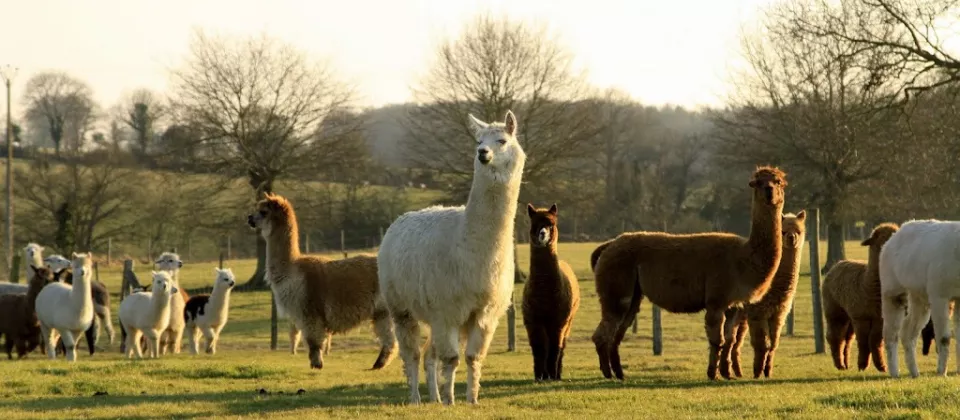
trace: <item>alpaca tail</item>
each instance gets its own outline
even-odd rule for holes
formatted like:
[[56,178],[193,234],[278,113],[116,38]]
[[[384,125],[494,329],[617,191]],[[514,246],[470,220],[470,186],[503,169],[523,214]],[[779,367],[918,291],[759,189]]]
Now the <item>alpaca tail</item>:
[[610,240],[610,241],[605,242],[600,245],[592,252],[590,262],[590,266],[592,271],[594,271],[597,263],[603,251],[614,241]]

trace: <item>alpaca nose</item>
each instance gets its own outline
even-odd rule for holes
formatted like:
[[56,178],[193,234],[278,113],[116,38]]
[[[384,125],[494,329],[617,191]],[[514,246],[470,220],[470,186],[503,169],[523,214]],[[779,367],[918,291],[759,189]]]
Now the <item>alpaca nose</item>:
[[250,227],[255,227],[255,225],[252,214],[249,214],[248,217],[247,222]]
[[477,157],[479,161],[483,164],[488,164],[492,160],[492,156],[491,151],[487,148],[480,148],[477,152]]

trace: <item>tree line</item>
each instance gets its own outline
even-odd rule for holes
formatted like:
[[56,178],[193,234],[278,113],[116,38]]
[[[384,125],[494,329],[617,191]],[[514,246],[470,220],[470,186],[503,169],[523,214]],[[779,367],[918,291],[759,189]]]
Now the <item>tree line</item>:
[[[537,23],[483,15],[466,23],[461,33],[438,43],[427,73],[413,86],[413,102],[376,108],[357,107],[355,90],[326,61],[318,60],[291,45],[266,36],[232,37],[195,33],[183,63],[172,71],[169,93],[135,89],[107,110],[100,107],[87,83],[59,70],[32,75],[21,97],[24,114],[12,132],[25,162],[16,169],[18,241],[46,241],[60,250],[95,249],[107,238],[127,237],[159,243],[170,237],[256,237],[242,226],[242,219],[255,200],[272,191],[293,196],[304,224],[332,237],[343,228],[371,236],[402,212],[433,203],[464,203],[472,171],[473,147],[466,116],[469,112],[484,120],[499,120],[509,108],[519,117],[519,138],[529,156],[520,201],[543,205],[558,203],[563,240],[604,240],[625,230],[728,231],[745,234],[749,226],[747,177],[755,164],[779,164],[789,175],[788,211],[820,207],[828,239],[828,266],[844,256],[843,242],[858,225],[925,217],[956,218],[957,158],[956,85],[960,63],[940,43],[934,23],[954,9],[952,1],[853,0],[839,4],[822,0],[784,0],[763,10],[758,21],[742,34],[743,65],[730,76],[731,93],[723,108],[690,110],[681,107],[644,105],[620,90],[591,87],[584,70],[575,67],[572,52],[552,33]],[[262,268],[264,243],[257,243]],[[253,284],[263,284],[260,269]]]

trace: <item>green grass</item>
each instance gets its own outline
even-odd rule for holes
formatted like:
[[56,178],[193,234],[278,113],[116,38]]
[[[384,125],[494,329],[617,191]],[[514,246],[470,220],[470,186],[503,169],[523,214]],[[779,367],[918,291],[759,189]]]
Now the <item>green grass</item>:
[[[459,368],[455,407],[405,405],[407,393],[399,359],[381,371],[367,371],[377,354],[375,339],[367,327],[335,339],[323,371],[310,371],[304,351],[295,356],[286,352],[286,324],[280,325],[280,350],[269,351],[269,294],[261,293],[234,293],[230,317],[217,356],[182,354],[144,362],[121,359],[117,346],[91,357],[84,354],[71,366],[61,359],[50,362],[37,352],[24,361],[0,361],[0,418],[227,418],[250,417],[295,418],[639,418],[699,419],[708,418],[957,418],[960,400],[955,377],[935,378],[935,356],[920,357],[922,378],[893,380],[875,370],[836,372],[828,354],[813,354],[810,285],[805,262],[797,299],[795,337],[783,337],[772,380],[709,381],[705,378],[706,344],[701,315],[663,314],[664,356],[652,356],[650,303],[643,303],[637,336],[629,332],[621,350],[628,377],[624,383],[602,380],[590,337],[600,315],[587,261],[595,244],[561,244],[560,251],[581,277],[582,306],[576,319],[565,362],[565,379],[562,383],[536,384],[532,381],[532,360],[522,325],[517,328],[517,352],[507,352],[507,323],[502,320],[484,368],[479,407],[463,405],[465,371]],[[213,281],[213,263],[196,263],[185,267],[181,274],[185,287],[199,287]],[[103,268],[101,277],[114,291],[119,287],[119,268]],[[253,271],[253,261],[232,261],[228,263],[242,280]],[[854,242],[847,244],[851,258],[865,258],[864,249]],[[519,258],[524,269],[528,260],[526,246],[521,246]],[[750,369],[752,349],[745,344],[746,371]],[[141,278],[149,274],[148,266],[137,269]],[[92,396],[97,391],[109,392],[107,396]],[[271,394],[258,394],[261,387]],[[517,287],[517,302],[523,287]]]

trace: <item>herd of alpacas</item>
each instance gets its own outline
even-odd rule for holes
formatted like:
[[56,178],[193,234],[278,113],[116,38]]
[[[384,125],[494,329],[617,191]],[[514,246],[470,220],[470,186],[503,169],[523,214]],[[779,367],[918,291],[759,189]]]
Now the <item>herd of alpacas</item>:
[[[290,322],[290,352],[295,354],[302,335],[305,340],[311,368],[321,369],[332,337],[371,323],[381,347],[371,369],[383,369],[399,352],[412,404],[420,404],[420,363],[422,362],[429,401],[453,405],[455,376],[462,354],[466,367],[466,402],[478,403],[482,365],[500,320],[512,303],[514,283],[514,226],[526,155],[517,139],[518,122],[509,110],[503,122],[484,122],[470,115],[468,122],[476,140],[472,186],[465,206],[434,206],[400,215],[385,232],[378,253],[335,259],[301,254],[297,218],[291,201],[266,191],[246,223],[266,240],[266,274],[280,314]],[[784,213],[786,174],[777,167],[761,166],[751,175],[751,229],[747,237],[726,233],[673,234],[661,232],[626,232],[599,245],[589,256],[602,316],[592,336],[603,377],[624,380],[619,348],[644,299],[671,313],[703,313],[709,347],[706,372],[708,379],[742,377],[740,351],[748,331],[754,354],[753,377],[771,377],[781,331],[795,298],[806,229],[806,212]],[[868,248],[868,261],[843,260],[828,270],[822,288],[827,340],[836,369],[847,369],[852,340],[858,339],[858,369],[865,370],[870,359],[878,370],[898,378],[897,343],[901,342],[911,377],[917,377],[916,344],[922,333],[924,355],[935,341],[939,375],[945,375],[951,332],[948,325],[955,299],[960,299],[960,222],[914,219],[901,225],[880,223],[861,244]],[[79,335],[85,334],[92,355],[98,324],[104,324],[113,340],[108,293],[92,277],[92,254],[42,257],[40,245],[30,244],[23,251],[28,264],[28,285],[0,283],[0,335],[6,336],[8,359],[14,346],[20,358],[37,347],[55,359],[59,343],[67,361],[75,361]],[[228,316],[230,292],[236,281],[230,269],[217,269],[212,294],[191,296],[179,285],[180,256],[166,252],[157,260],[150,290],[137,290],[122,301],[118,312],[127,358],[180,353],[182,334],[187,333],[191,353],[198,354],[202,334],[206,353],[213,353]],[[561,380],[564,352],[581,301],[578,280],[570,266],[558,256],[558,207],[539,208],[528,203],[530,267],[522,298],[522,315],[533,357],[534,380]],[[960,333],[960,315],[953,317],[955,333]],[[960,339],[956,343],[958,373],[960,369]],[[421,344],[422,326],[428,338]]]

